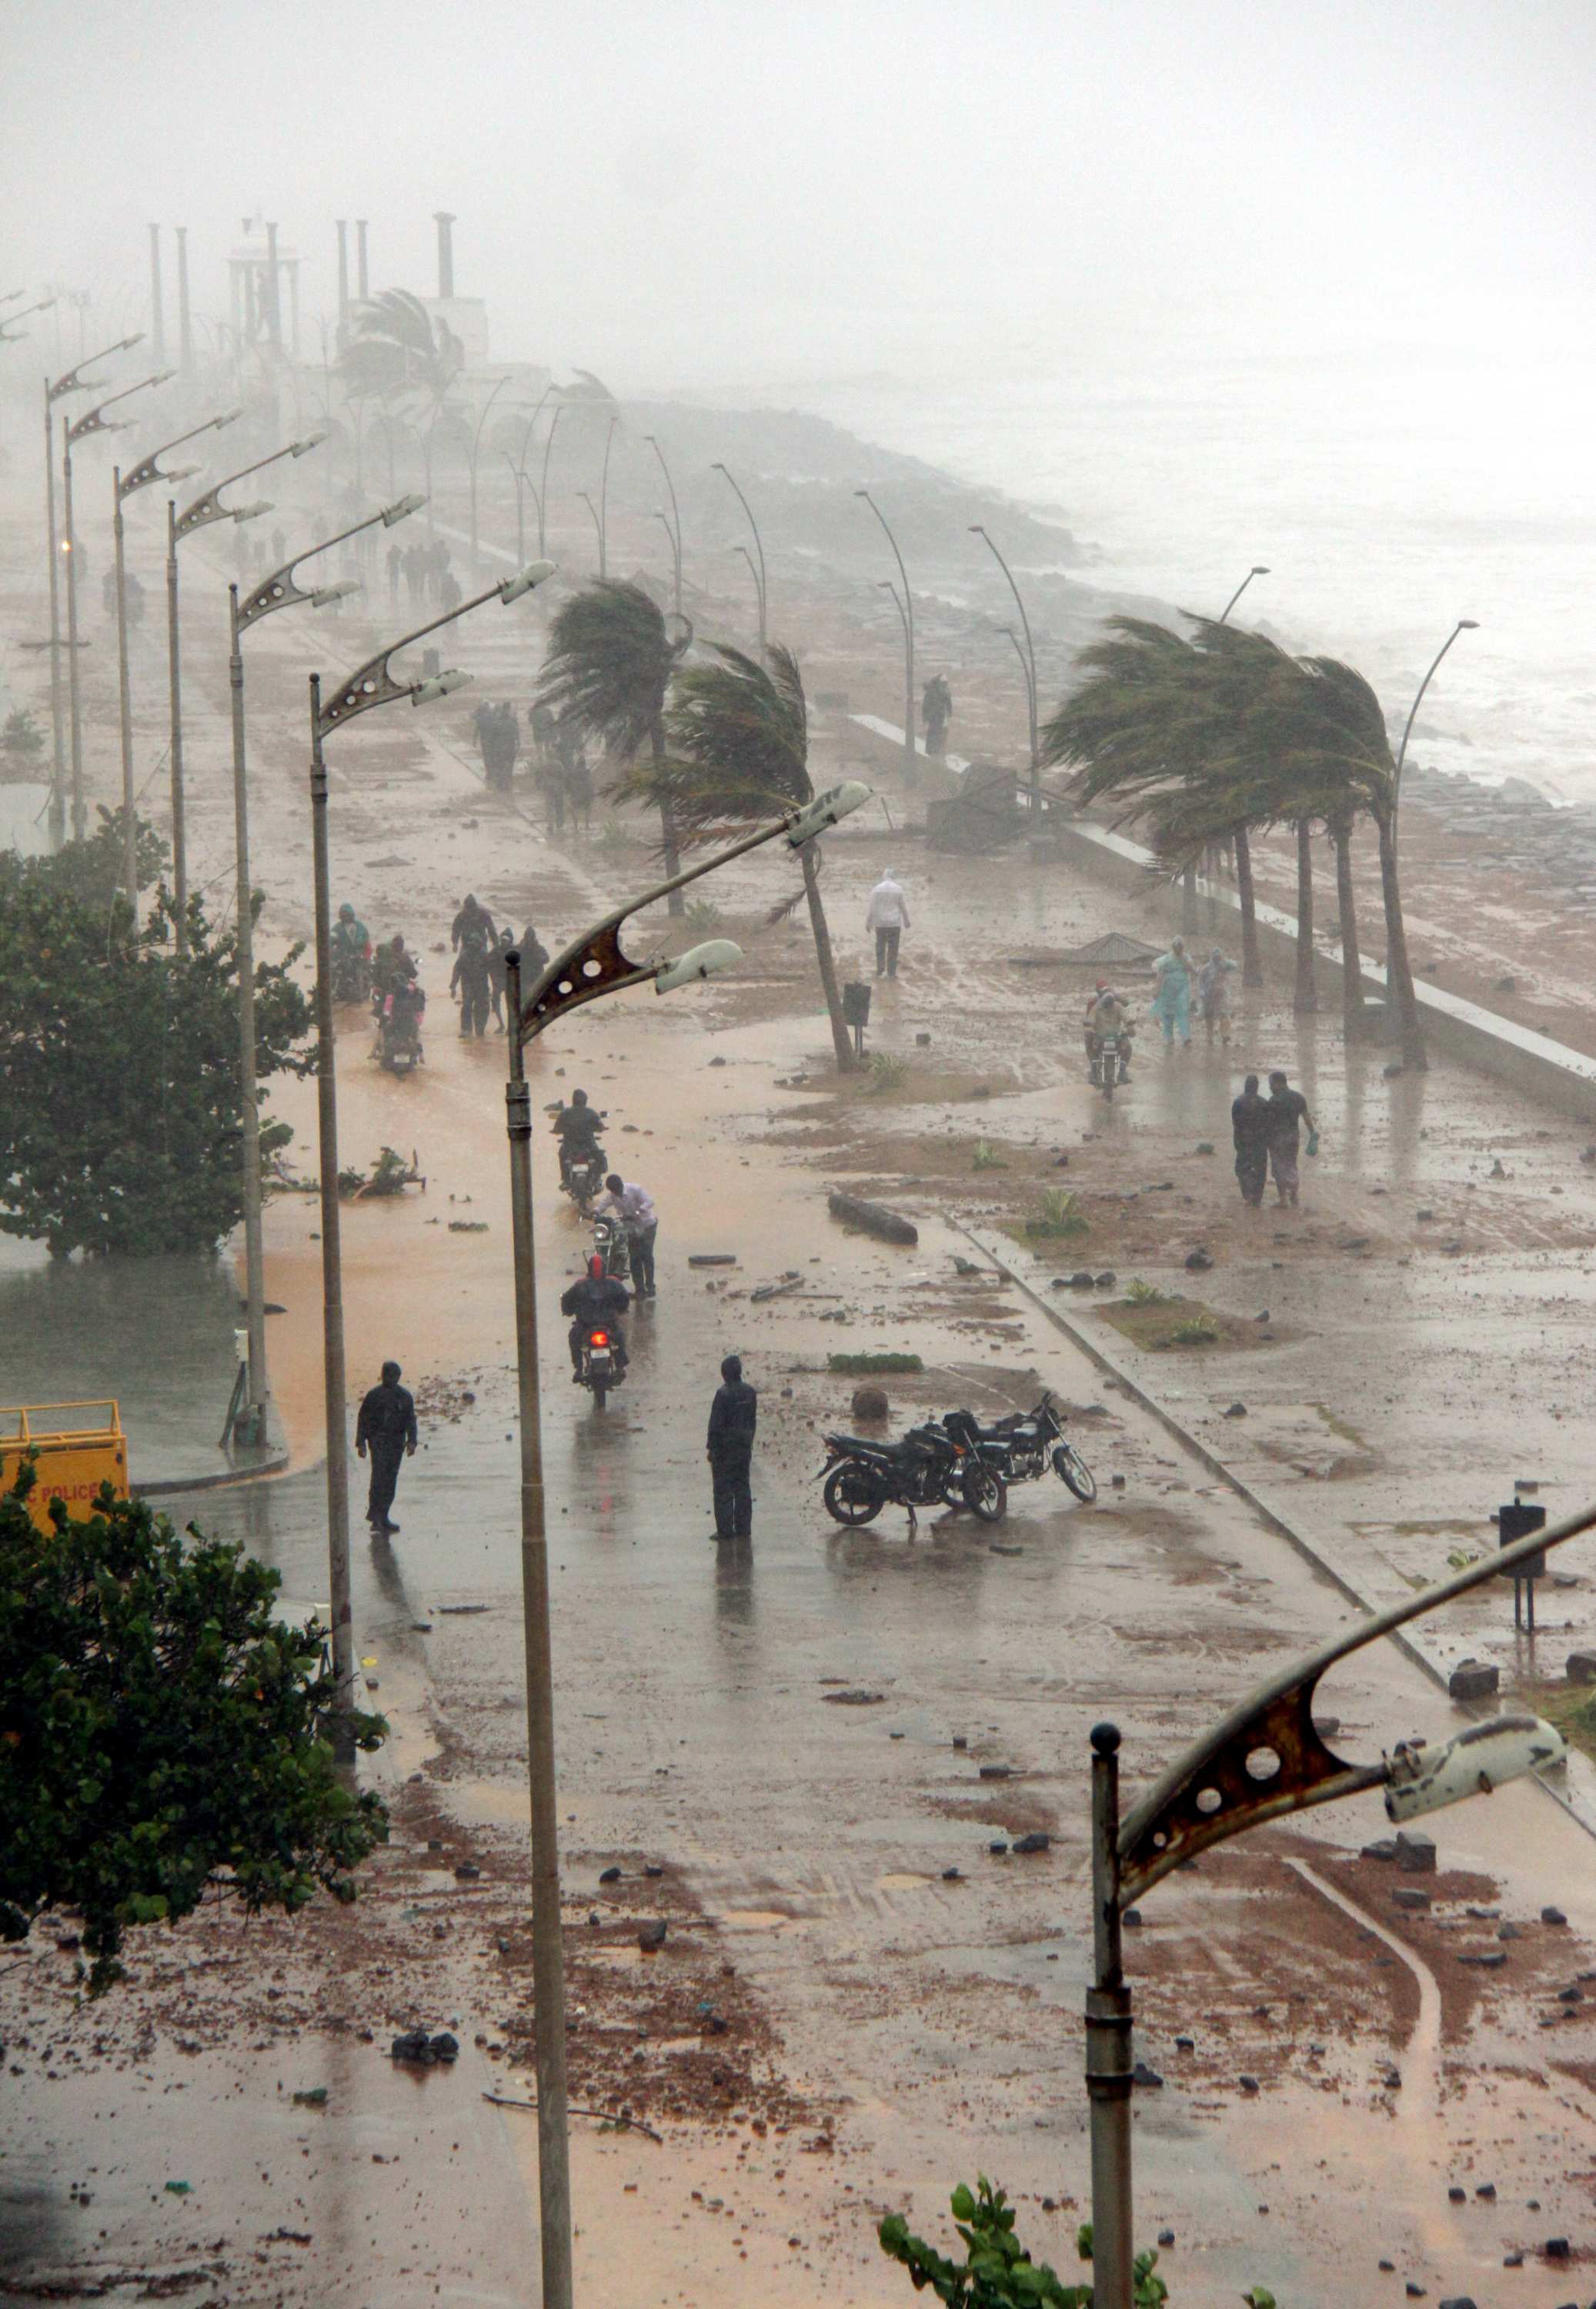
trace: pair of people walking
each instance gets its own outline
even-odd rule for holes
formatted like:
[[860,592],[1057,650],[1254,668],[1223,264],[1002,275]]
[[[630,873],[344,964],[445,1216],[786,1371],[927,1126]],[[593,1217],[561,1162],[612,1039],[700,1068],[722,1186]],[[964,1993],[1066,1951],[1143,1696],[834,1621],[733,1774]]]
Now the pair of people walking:
[[1290,1087],[1286,1071],[1277,1068],[1269,1075],[1270,1097],[1261,1096],[1257,1074],[1247,1075],[1242,1093],[1232,1104],[1232,1120],[1236,1172],[1243,1200],[1249,1207],[1261,1208],[1270,1173],[1273,1175],[1279,1206],[1298,1206],[1299,1192],[1300,1127],[1307,1125],[1308,1155],[1317,1155],[1318,1129],[1303,1094]]

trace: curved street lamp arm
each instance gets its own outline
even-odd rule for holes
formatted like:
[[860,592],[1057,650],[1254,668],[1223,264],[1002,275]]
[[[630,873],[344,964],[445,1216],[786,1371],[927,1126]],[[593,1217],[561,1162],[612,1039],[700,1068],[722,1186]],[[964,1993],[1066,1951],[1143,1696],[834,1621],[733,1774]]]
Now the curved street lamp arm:
[[758,556],[758,585],[763,623],[767,598],[765,560],[758,526],[746,497],[734,476],[723,463],[717,462],[713,469],[720,471],[737,496],[749,523]]
[[118,485],[118,493],[124,498],[155,481],[177,478],[162,475],[159,469],[159,460],[176,448],[210,430],[220,429],[237,420],[243,413],[241,409],[232,409],[207,420],[149,453],[122,478]]
[[239,632],[276,610],[315,600],[317,589],[301,589],[294,581],[293,573],[298,565],[380,523],[391,527],[399,520],[419,509],[426,500],[418,495],[400,499],[343,531],[306,547],[259,583],[238,606],[237,621]]
[[[53,296],[17,313],[6,314],[0,317],[0,343],[12,343],[24,341],[29,333],[23,331],[14,337],[8,333],[16,322],[51,308],[56,301]],[[18,290],[11,293],[11,297],[2,301],[10,302],[25,291]]]
[[298,458],[324,442],[329,436],[323,431],[289,443],[228,476],[211,487],[176,519],[174,535],[179,539],[217,521],[237,517],[232,509],[220,504],[220,493],[232,484],[290,455]]
[[1221,625],[1226,623],[1238,601],[1255,575],[1270,574],[1267,565],[1255,565],[1246,575],[1228,601],[1217,622]]
[[102,432],[123,428],[123,420],[106,421],[103,413],[105,410],[147,388],[169,381],[177,373],[168,370],[156,373],[112,394],[80,417],[65,429],[65,439],[69,445]]
[[661,964],[634,964],[622,953],[617,932],[627,918],[750,851],[784,835],[793,848],[799,848],[870,798],[870,790],[858,781],[844,781],[802,805],[623,904],[586,930],[547,965],[523,999],[517,1025],[521,1042],[531,1040],[557,1018],[607,992],[657,976]]
[[471,457],[474,464],[478,454],[482,432],[495,400],[510,380],[508,373],[497,381],[487,397],[479,419],[473,437]]
[[908,633],[912,639],[913,627],[912,601],[905,565],[894,535],[867,489],[856,489],[854,494],[867,504],[881,527],[897,562],[902,584]]
[[665,480],[669,498],[674,526],[674,543],[678,560],[681,549],[681,530],[678,506],[671,476],[657,437],[651,435],[644,437],[654,449]]
[[893,581],[888,580],[876,581],[878,589],[889,591],[893,599],[907,641],[910,631],[908,616],[902,600]]
[[[1389,1763],[1351,1767],[1333,1754],[1312,1724],[1312,1697],[1321,1675],[1337,1661],[1459,1596],[1567,1540],[1596,1527],[1596,1506],[1591,1506],[1549,1530],[1539,1530],[1380,1613],[1357,1621],[1272,1678],[1240,1703],[1177,1760],[1125,1817],[1117,1840],[1117,1905],[1126,1907],[1186,1858],[1263,1821],[1384,1783],[1389,1778]],[[1261,1780],[1249,1769],[1273,1756],[1279,1766]],[[1211,1811],[1201,1801],[1212,1792],[1219,1801]]]
[[385,646],[359,667],[334,689],[330,702],[320,707],[315,722],[320,738],[371,708],[407,696],[414,699],[425,684],[397,681],[389,670],[389,662],[394,655],[496,598],[507,604],[554,573],[551,564],[532,564],[530,569],[496,584]]
[[1394,767],[1393,785],[1398,793],[1407,749],[1420,703],[1440,664],[1462,631],[1477,629],[1478,620],[1460,618],[1432,662],[1419,688],[1406,722]]
[[82,371],[117,352],[131,349],[142,341],[142,333],[139,332],[119,340],[92,356],[87,356],[53,382],[47,380],[47,401],[51,402],[69,392],[95,389],[93,381],[82,378]]
[[1020,616],[1025,636],[1026,648],[1029,654],[1033,696],[1035,691],[1035,662],[1034,644],[1023,600],[1008,563],[983,525],[971,524],[971,532],[981,535],[1005,575]]

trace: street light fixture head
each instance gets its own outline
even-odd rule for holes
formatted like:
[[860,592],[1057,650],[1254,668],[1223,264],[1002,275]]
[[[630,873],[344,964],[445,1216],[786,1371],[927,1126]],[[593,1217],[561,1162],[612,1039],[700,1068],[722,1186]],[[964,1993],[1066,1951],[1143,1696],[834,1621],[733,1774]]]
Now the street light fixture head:
[[122,350],[130,350],[143,341],[143,332],[139,332],[129,335],[109,349],[112,351]]
[[529,564],[513,576],[501,583],[497,590],[502,601],[507,605],[543,583],[556,572],[556,565],[548,560],[539,560]]
[[817,794],[788,825],[786,837],[790,846],[797,850],[870,800],[874,791],[861,781],[847,780]]
[[1253,575],[1271,574],[1270,566],[1266,565],[1254,565],[1249,573]]
[[1503,1782],[1549,1769],[1565,1760],[1567,1749],[1560,1734],[1549,1723],[1530,1714],[1501,1716],[1475,1725],[1437,1747],[1424,1743],[1399,1746],[1390,1760],[1385,1802],[1388,1817],[1395,1823],[1412,1820],[1480,1793],[1489,1793]]
[[230,409],[218,415],[211,422],[212,429],[220,429],[237,420],[245,414],[241,406]]
[[655,975],[655,991],[660,995],[729,969],[742,958],[742,949],[736,942],[718,938],[694,946],[673,962],[661,966]]
[[232,510],[232,519],[240,523],[259,517],[273,510],[273,501],[259,500]]
[[1473,630],[1478,629],[1480,621],[1471,618],[1461,618],[1457,621],[1459,630]]
[[360,582],[351,579],[344,579],[312,592],[310,597],[311,606],[320,608],[363,591]]
[[203,469],[199,463],[173,469],[161,474],[151,470],[148,477],[151,480],[163,479],[169,483],[175,483],[194,477]]
[[410,492],[383,509],[380,517],[384,525],[391,527],[411,514],[424,507],[427,501],[426,496]]
[[469,684],[474,679],[469,672],[457,669],[450,669],[431,679],[416,685],[411,688],[411,701],[413,705],[434,702]]
[[331,437],[329,431],[323,429],[290,445],[289,453],[296,459],[310,452]]

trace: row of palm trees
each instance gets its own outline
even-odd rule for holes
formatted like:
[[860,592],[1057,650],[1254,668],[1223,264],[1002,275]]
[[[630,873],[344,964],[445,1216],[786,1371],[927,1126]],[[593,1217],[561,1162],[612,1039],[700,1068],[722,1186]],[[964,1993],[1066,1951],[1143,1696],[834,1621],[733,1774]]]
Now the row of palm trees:
[[1312,833],[1322,827],[1334,849],[1342,947],[1344,1031],[1350,1041],[1367,1031],[1350,848],[1355,825],[1367,816],[1376,828],[1386,938],[1388,992],[1399,1022],[1405,1065],[1419,1072],[1427,1062],[1402,912],[1396,848],[1398,776],[1381,707],[1369,684],[1351,668],[1330,657],[1292,656],[1264,637],[1218,620],[1187,616],[1188,636],[1143,619],[1119,617],[1078,662],[1084,677],[1044,729],[1041,757],[1049,766],[1072,766],[1071,797],[1085,804],[1107,804],[1119,825],[1136,820],[1146,829],[1162,873],[1181,878],[1222,844],[1233,848],[1242,930],[1244,986],[1262,984],[1250,842],[1255,832],[1288,824],[1297,835],[1298,886],[1295,1008],[1316,1009]]
[[[710,663],[685,664],[692,632],[675,637],[650,593],[631,582],[600,579],[562,603],[552,619],[539,696],[622,766],[614,793],[659,809],[661,854],[669,876],[677,872],[682,849],[705,843],[741,825],[799,807],[812,798],[807,703],[801,674],[791,652],[778,644],[766,647],[762,662],[730,646],[714,646]],[[797,852],[839,1070],[849,1070],[852,1056],[819,880],[820,852],[813,841]],[[669,901],[673,914],[683,910],[678,891]]]

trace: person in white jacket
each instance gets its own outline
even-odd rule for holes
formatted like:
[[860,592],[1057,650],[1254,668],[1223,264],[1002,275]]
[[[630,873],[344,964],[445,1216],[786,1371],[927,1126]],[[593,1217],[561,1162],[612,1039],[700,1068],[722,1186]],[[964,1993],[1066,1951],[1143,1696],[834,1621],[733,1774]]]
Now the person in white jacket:
[[910,926],[910,916],[902,889],[889,867],[869,895],[867,917],[867,930],[876,933],[876,977],[885,975],[896,978],[901,932]]

